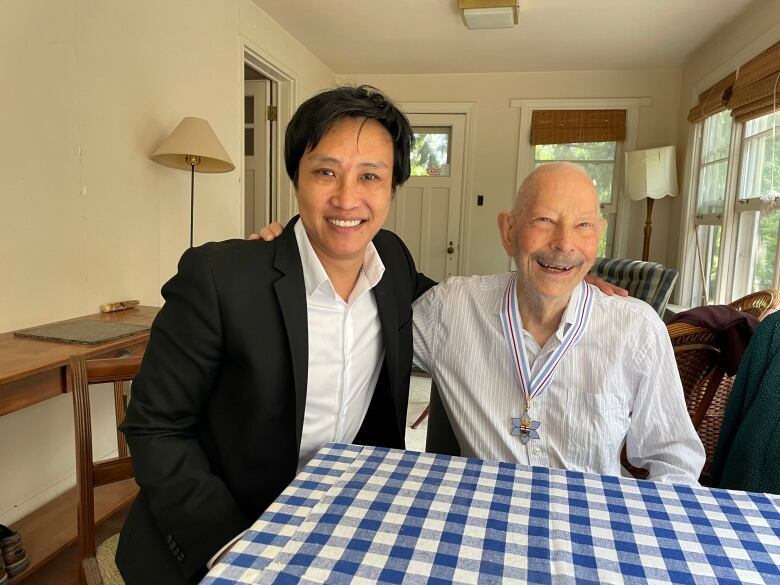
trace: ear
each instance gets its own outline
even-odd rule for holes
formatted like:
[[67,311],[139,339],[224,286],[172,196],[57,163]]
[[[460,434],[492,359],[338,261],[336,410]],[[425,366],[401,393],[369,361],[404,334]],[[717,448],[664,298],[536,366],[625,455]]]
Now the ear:
[[513,214],[507,211],[503,211],[498,214],[497,223],[502,244],[508,256],[513,257],[514,255],[512,240],[513,223],[514,221]]

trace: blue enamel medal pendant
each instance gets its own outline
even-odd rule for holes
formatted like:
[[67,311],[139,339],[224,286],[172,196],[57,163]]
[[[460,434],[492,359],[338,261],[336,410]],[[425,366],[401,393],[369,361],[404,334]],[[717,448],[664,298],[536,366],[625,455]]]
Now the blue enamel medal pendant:
[[540,436],[537,430],[540,426],[541,422],[531,420],[531,419],[526,411],[521,418],[511,418],[513,427],[511,433],[514,436],[519,436],[521,441],[524,445],[527,444],[530,439],[539,439]]

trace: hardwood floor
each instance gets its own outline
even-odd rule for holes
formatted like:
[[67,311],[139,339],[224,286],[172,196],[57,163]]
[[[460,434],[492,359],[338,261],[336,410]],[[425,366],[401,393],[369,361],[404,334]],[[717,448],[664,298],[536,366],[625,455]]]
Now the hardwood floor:
[[[11,580],[11,585],[19,583],[26,585],[78,585],[79,556],[77,544],[72,544],[50,562],[46,564],[23,581]],[[118,511],[103,522],[96,530],[96,539],[99,543],[120,530],[124,522],[129,507]]]

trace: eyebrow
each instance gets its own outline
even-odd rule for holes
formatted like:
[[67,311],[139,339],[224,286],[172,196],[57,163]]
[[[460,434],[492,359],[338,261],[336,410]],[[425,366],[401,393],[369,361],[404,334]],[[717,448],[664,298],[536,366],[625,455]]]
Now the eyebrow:
[[[337,159],[337,158],[325,155],[311,155],[311,160],[315,162],[341,165],[341,160]],[[363,161],[357,164],[358,166],[372,168],[388,168],[388,165],[382,161]]]

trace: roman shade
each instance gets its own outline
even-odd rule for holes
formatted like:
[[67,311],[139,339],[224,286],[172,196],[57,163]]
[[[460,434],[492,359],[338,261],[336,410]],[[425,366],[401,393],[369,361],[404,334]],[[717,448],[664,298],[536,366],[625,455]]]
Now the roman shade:
[[591,142],[624,141],[626,132],[625,125],[626,114],[625,110],[535,110],[532,115],[531,144],[535,145],[544,144],[560,144]]
[[738,73],[733,93],[728,103],[732,116],[736,122],[744,122],[770,113],[777,108],[777,100],[778,80],[780,80],[780,42],[776,44],[766,50],[740,67]]
[[690,123],[697,123],[712,115],[725,111],[732,94],[736,78],[736,71],[734,71],[703,92],[699,96],[698,103],[690,110],[687,118]]

